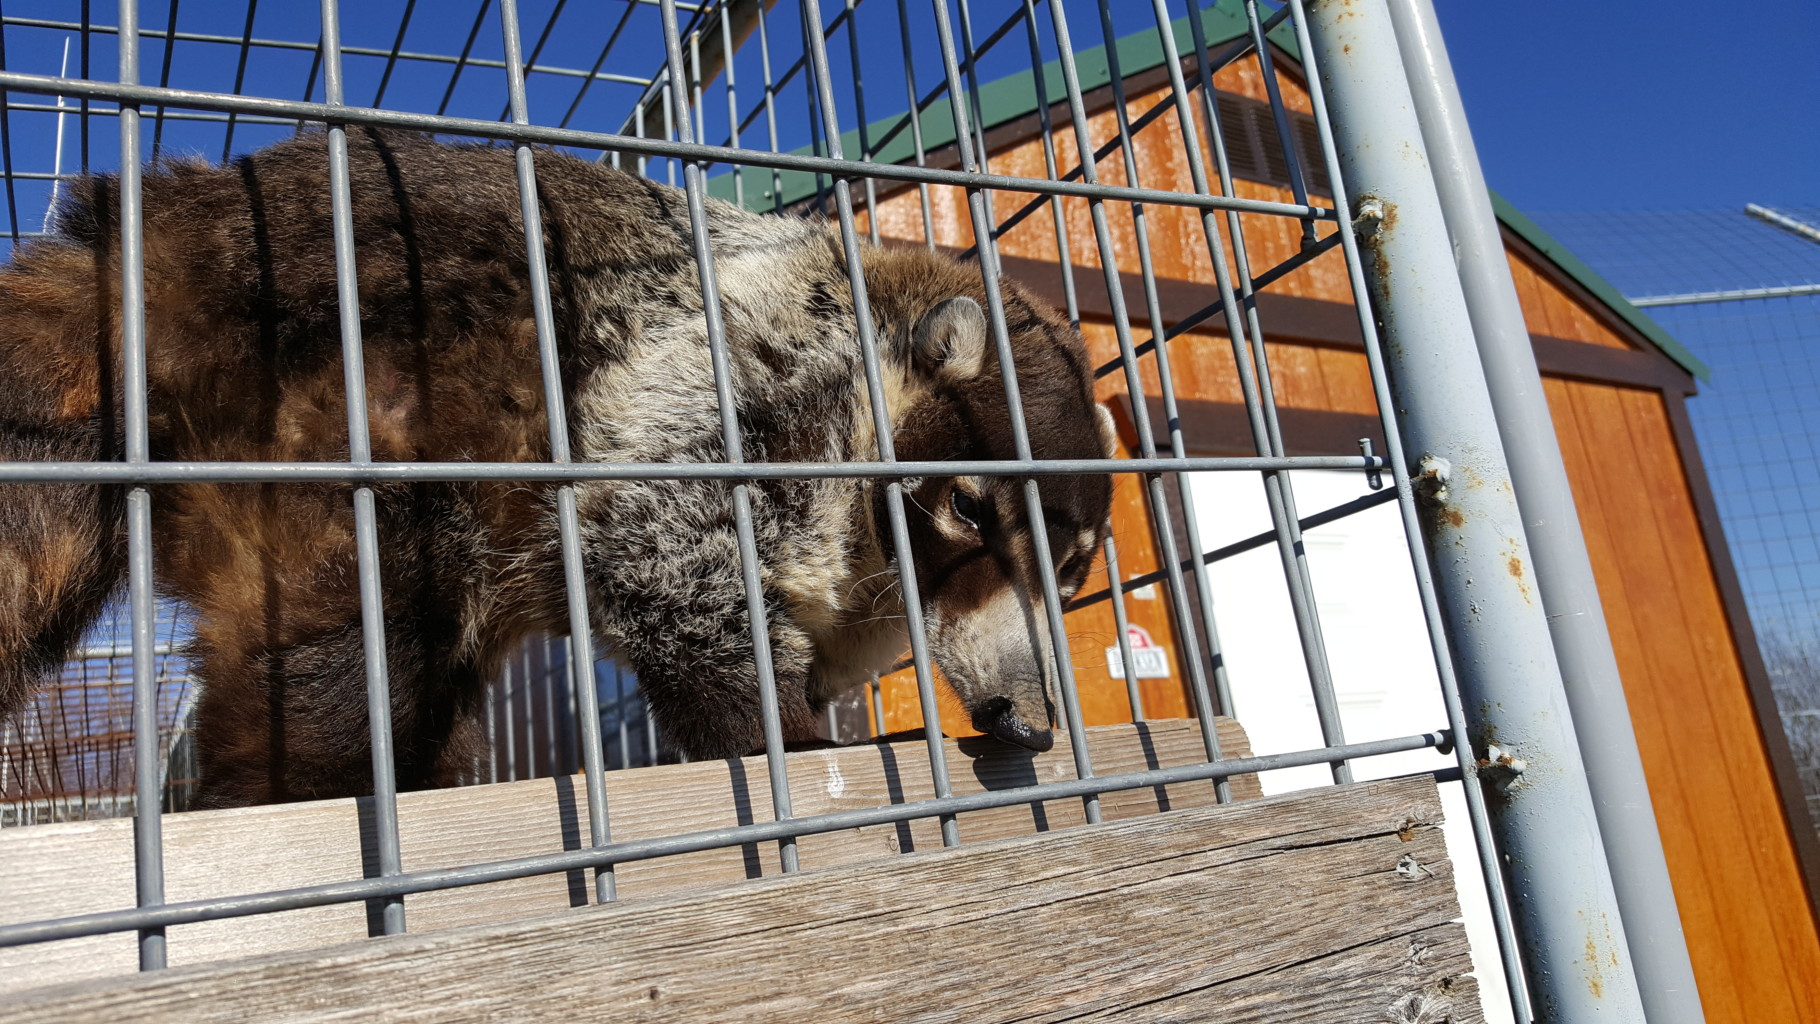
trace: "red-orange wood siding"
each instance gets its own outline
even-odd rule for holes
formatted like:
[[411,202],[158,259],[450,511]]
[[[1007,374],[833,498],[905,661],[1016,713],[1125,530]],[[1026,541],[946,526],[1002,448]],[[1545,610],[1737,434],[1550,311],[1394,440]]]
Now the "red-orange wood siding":
[[[1546,386],[1608,617],[1708,1020],[1718,1022],[1820,1021],[1820,938],[1739,655],[1665,404],[1682,396],[1631,387],[1549,378]],[[1266,320],[1270,368],[1280,406],[1375,415],[1364,355],[1355,348],[1307,340]],[[1636,350],[1635,335],[1620,319],[1525,249],[1508,255],[1531,333],[1600,347]],[[1102,604],[1069,616],[1085,719],[1092,724],[1129,717],[1123,686],[1105,673],[1103,648],[1114,642],[1109,606]],[[1228,403],[1239,401],[1238,376],[1229,344],[1216,320],[1170,345],[1178,397]],[[1214,279],[1200,216],[1184,207],[1151,207],[1145,213],[1153,265],[1158,278],[1206,283]],[[1187,191],[1191,185],[1173,110],[1137,137],[1137,161],[1142,186]],[[1157,566],[1136,477],[1120,477],[1114,523],[1127,577]],[[1084,295],[1105,293],[1086,200],[1063,201],[1076,285]],[[1242,220],[1253,273],[1289,258],[1300,247],[1299,224],[1248,214]],[[1344,267],[1336,252],[1283,278],[1272,293],[1350,304]],[[934,187],[932,233],[938,243],[963,249],[974,244],[964,191]],[[1056,264],[1054,224],[1045,208],[1002,237],[1001,253]],[[926,236],[914,190],[880,203],[879,224],[886,238],[921,241]],[[886,725],[892,730],[920,726],[913,681],[903,673],[884,682]],[[1041,140],[1033,136],[992,153],[993,171],[1042,177]],[[1132,207],[1106,203],[1119,270],[1139,270]],[[1177,664],[1178,680],[1145,682],[1146,711],[1155,718],[1190,713]],[[1177,649],[1163,600],[1132,600],[1131,618]],[[1111,323],[1088,316],[1081,327],[1097,363],[1117,357]],[[1256,98],[1264,96],[1255,61],[1222,71],[1219,87]],[[1064,122],[1054,133],[1061,167],[1077,163],[1073,133]],[[999,191],[993,197],[1000,222],[1036,197]],[[1090,117],[1095,143],[1115,137],[1113,114],[1108,107]],[[1287,190],[1239,181],[1239,196],[1289,201]],[[1133,119],[1168,96],[1157,89],[1129,98]],[[1287,104],[1306,112],[1308,97],[1295,80],[1282,77]],[[1099,164],[1102,181],[1128,180],[1117,153]],[[1134,341],[1151,336],[1141,301],[1130,309]],[[1101,380],[1101,398],[1124,394],[1122,373]],[[971,731],[950,705],[942,727],[957,734]],[[1212,449],[1243,450],[1249,438],[1200,441]],[[1146,392],[1158,392],[1154,362],[1143,361]],[[1105,586],[1101,569],[1088,591]]]

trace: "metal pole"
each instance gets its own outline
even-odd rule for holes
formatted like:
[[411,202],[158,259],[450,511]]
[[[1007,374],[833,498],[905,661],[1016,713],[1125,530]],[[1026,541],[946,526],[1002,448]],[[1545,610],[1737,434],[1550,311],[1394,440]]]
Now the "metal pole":
[[1389,0],[1389,7],[1457,263],[1463,292],[1532,554],[1537,588],[1547,617],[1629,943],[1632,962],[1648,1019],[1654,1024],[1696,1024],[1704,1018],[1621,679],[1567,475],[1501,237],[1431,0]]
[[1534,570],[1472,330],[1386,0],[1313,0],[1308,27],[1335,138],[1385,349],[1407,471],[1415,477],[1440,609],[1451,639],[1473,747],[1510,888],[1537,1021],[1644,1021],[1642,1005],[1543,606],[1533,584]]

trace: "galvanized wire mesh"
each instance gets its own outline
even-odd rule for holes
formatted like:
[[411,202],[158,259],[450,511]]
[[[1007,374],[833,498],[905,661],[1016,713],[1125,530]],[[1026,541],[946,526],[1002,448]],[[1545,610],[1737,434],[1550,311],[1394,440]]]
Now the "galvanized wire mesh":
[[[122,173],[128,457],[119,463],[1,466],[4,481],[70,479],[130,486],[130,633],[141,783],[163,750],[157,713],[151,515],[163,481],[334,481],[350,486],[355,513],[376,794],[377,873],[337,885],[169,905],[162,897],[158,805],[139,804],[139,906],[75,919],[0,927],[4,944],[137,929],[145,968],[163,965],[163,928],[177,923],[338,902],[383,900],[384,932],[404,931],[406,894],[554,871],[592,869],[597,900],[614,899],[613,866],[630,860],[762,841],[779,843],[785,870],[796,870],[795,837],[870,823],[939,817],[945,844],[962,843],[962,810],[1072,797],[1097,821],[1100,793],[1173,781],[1226,779],[1250,771],[1308,767],[1345,782],[1363,758],[1443,747],[1464,723],[1443,637],[1433,637],[1436,701],[1417,728],[1350,743],[1304,531],[1394,500],[1404,514],[1374,543],[1397,542],[1412,573],[1404,606],[1418,632],[1439,625],[1408,483],[1382,453],[1339,450],[1293,456],[1284,438],[1257,291],[1309,264],[1350,259],[1350,281],[1362,281],[1342,202],[1329,197],[1340,170],[1318,97],[1311,116],[1286,109],[1269,39],[1291,46],[1294,10],[1227,3],[1186,17],[1160,0],[1142,9],[1102,3],[905,4],[633,3],[589,8],[484,0],[453,16],[411,3],[341,8],[188,3],[139,7],[128,0],[110,25],[84,3],[81,18],[9,4],[0,43],[6,193],[12,238],[25,242],[57,226],[43,215],[63,180],[91,169]],[[515,149],[552,456],[548,463],[387,463],[373,460],[363,402],[350,400],[346,464],[157,463],[147,448],[143,325],[134,201],[142,161],[190,152],[215,161],[327,125],[347,394],[365,391],[344,138],[350,127],[382,125],[492,141]],[[936,799],[812,817],[792,815],[750,507],[752,480],[846,476],[882,482],[885,531],[905,597],[909,649],[923,722],[940,718],[911,559],[903,478],[964,473],[1019,478],[1044,570],[1035,603],[1058,651],[1069,649],[1064,607],[1047,556],[1038,477],[1087,471],[1136,475],[1162,567],[1149,577],[1121,577],[1108,547],[1116,585],[1075,602],[1110,600],[1119,619],[1115,657],[1128,681],[1139,675],[1123,602],[1159,585],[1177,631],[1207,760],[1199,766],[1096,777],[1071,659],[1058,659],[1058,717],[1071,738],[1076,780],[1015,791],[955,797],[938,731],[926,730]],[[915,240],[935,244],[931,191],[962,189],[948,232],[983,271],[992,343],[1010,367],[997,239],[1025,220],[1051,223],[1067,316],[1080,322],[1079,290],[1103,287],[1119,355],[1099,375],[1122,383],[1136,442],[1130,458],[1068,462],[1042,458],[1020,432],[1015,460],[924,464],[895,458],[873,328],[861,302],[855,328],[881,451],[877,462],[786,464],[744,461],[702,208],[710,194],[783,216],[826,217],[838,237],[856,298],[865,294],[859,249],[880,239],[880,202],[916,189],[923,223]],[[373,486],[378,481],[524,479],[555,487],[571,636],[527,652],[485,707],[494,758],[475,765],[474,781],[582,770],[592,832],[584,849],[421,875],[401,860],[396,827]],[[597,669],[574,485],[581,480],[725,479],[735,511],[773,794],[772,821],[684,836],[614,842],[601,772],[660,758],[662,741],[616,669]],[[680,187],[689,211],[727,458],[713,463],[611,464],[579,460],[571,449],[536,191],[534,145],[559,146]],[[1294,748],[1223,759],[1213,717],[1234,712],[1236,692],[1219,633],[1221,582],[1209,566],[1253,549],[1275,552],[1270,569],[1312,722]],[[1217,287],[1217,302],[1169,323],[1158,306],[1148,219],[1157,210],[1187,210],[1194,233],[1182,242]],[[1245,437],[1186,438],[1175,383],[1181,365],[1224,366],[1242,395]],[[995,170],[995,106],[1008,101],[1040,121],[1044,171],[1018,176]],[[1199,473],[1250,474],[1255,527],[1217,547]],[[1147,111],[1127,104],[1126,43],[1144,38],[1166,56],[1146,67],[1166,89]],[[1298,508],[1294,474],[1346,473],[1358,498],[1311,516]],[[1245,233],[1266,218],[1295,222],[1301,248],[1273,266],[1251,263]],[[1191,187],[1141,181],[1134,136],[1145,131],[1186,163]],[[1268,100],[1216,103],[1212,75],[1233,62],[1256,62]],[[1282,177],[1286,199],[1243,198],[1234,173]],[[1464,791],[1482,853],[1491,847],[1476,786]],[[1363,319],[1376,396],[1388,394],[1369,317]],[[1109,135],[1092,134],[1089,107],[1117,112]],[[1383,438],[1398,437],[1392,411],[1378,403]],[[1007,407],[1022,402],[1015,373],[1003,381]],[[521,748],[543,728],[542,760]],[[1473,752],[1458,748],[1448,758],[1470,769]],[[1197,446],[1248,455],[1196,456]],[[1493,905],[1509,938],[1494,876]],[[508,722],[525,702],[543,710]]]
[[[1810,808],[1820,811],[1820,409],[1813,400],[1820,391],[1820,240],[1742,210],[1547,212],[1537,218],[1629,296],[1647,304],[1647,312],[1712,366],[1712,378],[1687,405],[1717,508]],[[1774,204],[1768,211],[1820,232],[1820,208]]]

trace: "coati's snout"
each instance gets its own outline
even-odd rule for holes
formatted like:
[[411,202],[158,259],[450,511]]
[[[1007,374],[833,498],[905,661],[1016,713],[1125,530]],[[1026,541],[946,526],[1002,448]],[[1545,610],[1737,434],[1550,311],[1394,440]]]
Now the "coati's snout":
[[[1054,646],[1044,602],[1044,576],[1051,573],[1063,603],[1079,592],[1105,536],[1111,497],[1110,476],[1097,475],[1025,477],[982,475],[908,481],[910,525],[932,654],[977,729],[1009,743],[1044,752],[1053,746],[1056,658],[1070,655]],[[913,355],[922,365],[929,388],[898,434],[900,458],[936,461],[1015,460],[1019,453],[999,363],[981,307],[973,299],[958,297],[942,302],[918,321],[911,340]],[[1077,332],[1014,292],[1006,302],[1029,448],[1036,459],[1097,459],[1110,457],[1114,443],[1109,416],[1093,399],[1084,347]]]

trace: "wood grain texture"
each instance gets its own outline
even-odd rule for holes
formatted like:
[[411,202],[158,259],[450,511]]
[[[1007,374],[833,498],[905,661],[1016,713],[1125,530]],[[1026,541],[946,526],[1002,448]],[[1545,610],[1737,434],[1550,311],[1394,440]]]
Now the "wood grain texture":
[[1442,839],[1438,798],[1431,780],[1404,779],[1316,790],[1245,804],[1191,810],[764,881],[713,892],[630,901],[505,924],[477,926],[20,993],[8,1002],[12,1021],[394,1021],[604,1019],[619,1021],[962,1021],[1197,1020],[1297,1022],[1475,1022],[1481,1020]]
[[1820,939],[1808,908],[1801,869],[1758,729],[1736,644],[1729,627],[1661,395],[1657,392],[1551,379],[1545,385],[1623,681],[1704,1008],[1708,1021],[1820,1020]]
[[[166,900],[175,902],[340,881],[372,875],[372,830],[365,801],[339,800],[165,816]],[[582,848],[590,833],[583,780],[567,777],[399,795],[403,863],[408,872]],[[132,821],[113,820],[46,825],[0,831],[0,924],[31,921],[133,906]],[[772,819],[768,777],[762,757],[610,772],[606,777],[610,826],[616,840],[673,835]],[[926,747],[920,741],[788,754],[793,809],[799,817],[933,797]],[[173,927],[169,933],[170,963],[179,965],[354,940],[368,935],[367,909],[360,903]],[[407,897],[408,927],[416,931],[519,918],[587,903],[591,883],[586,872],[566,872]],[[779,873],[776,844],[758,844],[620,865],[617,874],[621,897],[658,895]],[[129,932],[0,950],[0,990],[135,971],[134,937]],[[953,791],[964,794],[1074,778],[1071,749],[1065,737],[1042,756],[987,740],[946,741]],[[1204,761],[1199,728],[1189,721],[1169,721],[1088,729],[1095,772],[1104,775]],[[798,850],[804,867],[828,867],[941,846],[937,823],[930,820],[803,837]],[[1083,824],[1082,803],[1073,799],[971,812],[958,818],[964,843]],[[1203,782],[1105,795],[1101,809],[1109,820],[1213,803],[1213,785]],[[1227,756],[1248,756],[1250,747],[1237,723],[1221,720],[1222,747]],[[1255,775],[1233,779],[1233,793],[1242,800],[1261,796]]]

